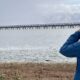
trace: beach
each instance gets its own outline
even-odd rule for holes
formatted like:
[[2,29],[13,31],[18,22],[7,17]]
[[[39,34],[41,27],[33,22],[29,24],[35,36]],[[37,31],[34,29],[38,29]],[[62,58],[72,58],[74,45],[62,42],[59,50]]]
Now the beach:
[[0,31],[0,80],[73,80],[75,74],[76,66],[76,59],[74,58],[69,58],[64,56],[59,53],[59,50],[62,45],[69,36],[71,34],[77,30],[79,28],[74,28],[68,29],[70,28],[58,29],[52,29],[48,28],[50,29],[36,29],[18,30],[4,30]]
[[73,80],[73,79],[75,72],[76,67],[76,63],[19,63],[15,62],[17,63],[0,63],[0,80]]

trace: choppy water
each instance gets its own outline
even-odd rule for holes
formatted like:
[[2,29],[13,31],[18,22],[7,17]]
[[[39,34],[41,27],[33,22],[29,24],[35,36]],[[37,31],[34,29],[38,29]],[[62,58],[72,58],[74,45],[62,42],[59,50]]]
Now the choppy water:
[[58,28],[59,29],[30,29],[26,30],[28,29],[24,30],[1,30],[0,33],[0,61],[3,62],[13,62],[15,61],[22,62],[26,61],[24,62],[33,62],[31,61],[36,62],[76,62],[76,59],[72,58],[74,59],[67,58],[63,56],[59,53],[59,49],[61,46],[66,40],[69,36],[69,35],[73,33],[80,28],[66,28],[62,29]]

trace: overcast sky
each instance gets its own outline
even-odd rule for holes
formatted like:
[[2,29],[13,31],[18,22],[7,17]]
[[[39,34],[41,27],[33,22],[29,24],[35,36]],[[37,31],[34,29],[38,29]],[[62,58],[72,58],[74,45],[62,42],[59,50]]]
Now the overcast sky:
[[[64,21],[70,20],[71,22],[71,20],[70,16],[74,14],[78,14],[79,16],[80,12],[80,0],[0,0],[0,25],[19,25],[17,24],[21,25],[24,24],[22,25],[31,24],[39,24],[52,23],[54,20],[55,19],[57,23],[58,18],[60,18],[58,22],[59,22],[61,18],[60,17],[59,15],[64,14],[65,14],[64,16],[68,15],[68,14],[70,15],[66,17],[69,17]],[[56,20],[56,15],[57,13],[59,17],[58,16]],[[53,18],[52,20],[50,19]]]

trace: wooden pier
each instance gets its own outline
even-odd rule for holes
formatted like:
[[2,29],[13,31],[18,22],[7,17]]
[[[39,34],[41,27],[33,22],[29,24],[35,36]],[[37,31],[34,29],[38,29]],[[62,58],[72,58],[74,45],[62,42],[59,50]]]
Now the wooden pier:
[[0,30],[4,30],[5,29],[6,30],[11,29],[15,30],[13,29],[30,29],[37,28],[35,29],[45,28],[43,29],[52,28],[63,28],[68,27],[69,28],[80,27],[80,23],[66,23],[62,24],[39,24],[27,25],[17,25],[5,26],[0,26]]

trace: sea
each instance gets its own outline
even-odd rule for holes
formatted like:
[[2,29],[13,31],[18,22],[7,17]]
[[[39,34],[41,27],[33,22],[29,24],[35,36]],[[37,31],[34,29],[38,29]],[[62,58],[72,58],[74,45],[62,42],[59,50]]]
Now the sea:
[[76,62],[76,58],[69,58],[64,56],[59,53],[59,50],[60,48],[64,43],[70,35],[79,29],[79,27],[72,28],[66,27],[64,28],[49,28],[43,29],[45,28],[35,29],[37,28],[29,29],[12,29],[4,30],[6,29],[0,30],[0,62],[35,62],[42,63],[40,62],[47,63],[74,63]]

